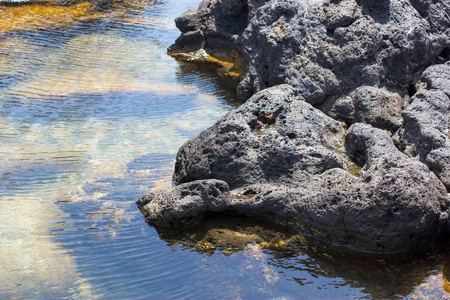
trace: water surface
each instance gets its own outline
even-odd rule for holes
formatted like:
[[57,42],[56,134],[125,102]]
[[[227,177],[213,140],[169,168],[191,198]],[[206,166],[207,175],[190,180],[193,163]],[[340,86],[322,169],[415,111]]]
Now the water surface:
[[[282,299],[407,298],[445,297],[450,289],[445,275],[449,257],[441,252],[420,256],[370,257],[351,254],[299,235],[287,229],[230,217],[217,217],[198,227],[171,230],[149,227],[134,202],[153,188],[170,187],[175,153],[183,143],[209,126],[238,104],[234,92],[203,65],[178,62],[166,55],[166,49],[179,35],[172,19],[199,3],[193,0],[163,0],[158,1],[125,1],[105,10],[96,10],[88,3],[59,7],[37,5],[0,7],[0,298],[147,299]],[[299,246],[294,250],[283,246],[289,238]],[[265,239],[264,243],[250,242],[255,234]]]

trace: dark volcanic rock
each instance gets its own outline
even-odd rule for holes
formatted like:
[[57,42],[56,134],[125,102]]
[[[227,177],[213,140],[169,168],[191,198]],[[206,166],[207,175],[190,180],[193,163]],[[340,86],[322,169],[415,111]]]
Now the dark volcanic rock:
[[202,48],[214,55],[225,56],[231,48],[246,56],[247,66],[238,88],[238,94],[243,99],[247,99],[256,92],[270,86],[287,83],[297,89],[307,101],[313,104],[321,103],[334,94],[345,92],[349,93],[359,86],[368,85],[386,89],[403,95],[415,82],[426,67],[440,59],[448,59],[450,55],[450,4],[445,1],[403,1],[399,0],[365,1],[346,0],[342,1],[305,1],[285,0],[281,1],[205,0],[200,5],[198,10],[188,12],[176,20],[176,24],[183,34],[170,49],[172,53],[194,51]]
[[390,1],[300,1],[286,0],[276,2],[270,1],[259,9],[240,38],[241,47],[248,60],[248,67],[238,88],[239,95],[245,100],[256,91],[285,82],[291,85],[300,92],[307,101],[313,104],[320,103],[336,93],[350,92],[360,86],[368,85],[402,93],[416,81],[426,67],[433,63],[442,52],[450,47],[450,30],[445,24],[449,17],[450,3],[440,0],[432,6],[434,10],[440,8],[444,26],[438,26],[434,16],[429,14],[421,16],[409,1],[394,0]]
[[172,55],[176,55],[180,53],[189,53],[204,49],[208,53],[219,58],[229,58],[230,54],[234,51],[240,52],[238,48],[234,42],[247,26],[249,14],[253,5],[246,0],[221,0],[215,1],[207,0],[203,0],[197,10],[189,10],[175,20],[176,26],[181,30],[182,34],[168,50]]
[[450,147],[446,147],[442,147],[432,151],[427,155],[425,164],[426,163],[429,167],[439,178],[449,191],[450,189]]
[[427,164],[439,177],[448,189],[450,189],[450,115],[450,62],[444,64],[432,66],[425,71],[422,77],[422,81],[426,84],[427,88],[421,89],[411,99],[412,103],[402,113],[404,120],[404,125],[397,133],[396,140],[400,148],[409,156],[414,157]]
[[356,177],[341,169],[331,169],[321,174],[315,175],[299,183],[297,187],[292,188],[276,185],[258,185],[247,187],[240,194],[254,195],[251,199],[237,199],[231,205],[242,214],[283,222],[321,239],[366,251],[391,252],[415,249],[432,245],[440,241],[444,234],[449,203],[444,186],[429,169],[421,163],[410,159],[396,149],[389,137],[384,131],[360,123],[352,126],[346,138],[346,148],[351,156],[364,166],[361,177]]
[[[350,155],[364,166],[361,177],[356,177],[343,169],[330,166],[328,170],[308,176],[290,176],[298,181],[283,184],[269,180],[255,184],[247,184],[228,193],[227,184],[221,181],[205,180],[182,184],[168,191],[150,194],[140,201],[143,212],[151,222],[168,225],[176,223],[199,220],[206,212],[232,211],[244,215],[263,219],[295,227],[306,233],[326,241],[366,251],[387,252],[405,251],[433,245],[441,241],[445,231],[449,203],[444,186],[425,165],[417,161],[413,161],[397,150],[387,134],[383,131],[364,124],[357,123],[351,127],[346,138],[346,147]],[[209,188],[210,182],[220,183],[221,188]],[[197,195],[202,187],[206,186],[201,197]],[[206,144],[211,142],[203,139],[196,142]],[[210,177],[221,177],[216,175],[212,169]],[[212,205],[206,200],[210,196]]]
[[387,90],[369,86],[360,86],[350,93],[346,95],[340,95],[329,97],[324,104],[319,107],[323,112],[336,119],[345,121],[348,125],[357,122],[361,122],[373,125],[378,128],[382,128],[394,132],[402,125],[401,111],[406,107],[409,101],[409,97],[405,95],[401,96],[397,93],[388,92]]
[[141,211],[150,223],[164,225],[175,225],[199,222],[204,213],[222,211],[226,210],[229,206],[231,201],[228,184],[219,180],[205,180],[203,181],[196,181],[180,185],[168,190],[154,192],[140,199],[137,204]]
[[[287,84],[260,91],[239,108],[231,112],[209,129],[187,143],[181,148],[177,157],[174,179],[178,186],[168,191],[153,193],[140,201],[144,213],[151,222],[168,225],[174,223],[199,220],[207,212],[227,211],[289,225],[323,240],[367,251],[390,252],[409,250],[434,244],[444,236],[449,202],[445,188],[435,175],[422,163],[411,159],[397,149],[386,132],[358,122],[349,129],[345,139],[345,148],[349,156],[362,166],[361,177],[356,177],[346,170],[351,163],[337,146],[344,136],[344,131],[340,124],[306,103]],[[212,198],[209,186],[210,178],[219,179],[224,188]],[[192,189],[197,194],[201,188],[205,189],[202,196],[192,197]],[[229,195],[227,183],[233,189]],[[211,196],[212,206],[206,200]]]
[[449,1],[359,0],[326,1],[270,0],[204,0],[197,10],[188,12],[175,21],[183,34],[169,50],[173,55],[188,53],[193,58],[207,54],[226,60],[235,55],[245,56],[246,66],[238,86],[238,94],[246,103],[232,111],[210,128],[181,147],[177,156],[173,179],[178,186],[167,191],[152,193],[138,202],[150,222],[166,225],[194,222],[209,212],[226,211],[288,225],[319,239],[364,251],[395,252],[422,248],[442,242],[450,232],[449,212],[450,166],[450,61],[450,10]]
[[409,95],[424,69],[431,64],[450,58],[450,4],[445,1],[403,1],[399,0],[367,1],[307,1],[285,0],[281,1],[210,0],[201,2],[198,10],[188,12],[177,19],[176,23],[182,34],[175,44],[169,48],[169,53],[195,52],[201,49],[212,55],[222,58],[239,53],[245,56],[247,64],[238,87],[238,94],[241,99],[247,99],[259,90],[287,82],[310,103],[316,105],[324,103],[323,110],[335,118],[350,123],[363,122],[394,132],[403,123],[399,113],[406,107]]
[[256,94],[243,105],[229,113],[212,127],[186,143],[178,152],[175,167],[174,182],[178,184],[195,180],[213,178],[226,181],[233,188],[249,184],[272,181],[283,182],[294,182],[305,176],[321,173],[330,168],[343,167],[345,163],[345,157],[336,151],[336,146],[344,139],[344,129],[341,124],[304,102],[301,97],[295,96],[292,88],[287,85],[282,85],[264,90]]
[[444,64],[439,64],[431,66],[425,70],[422,76],[421,80],[427,84],[427,89],[432,90],[439,90],[446,94],[450,98],[450,62],[448,62]]

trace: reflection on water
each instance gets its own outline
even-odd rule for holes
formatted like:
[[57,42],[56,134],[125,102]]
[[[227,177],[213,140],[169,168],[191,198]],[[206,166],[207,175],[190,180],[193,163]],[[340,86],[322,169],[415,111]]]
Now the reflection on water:
[[[450,257],[443,252],[420,255],[409,254],[379,255],[356,252],[346,248],[334,246],[303,235],[289,228],[260,221],[251,221],[243,217],[220,215],[211,215],[208,220],[199,225],[174,228],[156,227],[159,236],[172,246],[181,245],[209,255],[219,255],[245,257],[244,272],[246,280],[252,278],[255,282],[248,283],[252,288],[252,292],[243,298],[256,295],[255,286],[262,297],[284,291],[294,299],[294,291],[300,286],[298,290],[305,293],[305,298],[342,298],[365,297],[385,299],[399,299],[405,297],[414,299],[439,298],[445,297],[449,292],[445,265]],[[286,284],[285,279],[291,280],[298,285],[292,287]],[[260,273],[255,275],[255,268]],[[256,276],[261,278],[255,280]]]
[[124,92],[128,93],[135,92],[142,92],[165,96],[185,94],[195,94],[199,91],[194,85],[170,82],[170,70],[167,66],[173,62],[164,52],[161,47],[151,42],[136,41],[129,45],[130,40],[113,34],[87,34],[70,40],[60,48],[49,52],[45,61],[36,73],[30,78],[10,87],[10,94],[20,95],[24,94],[29,97],[46,99],[56,96],[67,96],[73,94],[91,94],[98,93],[102,94]]
[[166,48],[179,36],[172,19],[198,3],[192,0],[128,1],[115,3],[109,10],[82,3],[67,6],[35,5],[0,7],[0,298],[63,298],[86,299],[104,298],[205,299],[293,299],[364,298],[408,298],[444,297],[449,291],[449,257],[441,253],[418,257],[368,257],[332,248],[287,229],[238,218],[217,218],[203,225],[182,230],[154,228],[146,224],[134,201],[154,188],[170,187],[174,159],[177,149],[188,139],[209,126],[238,103],[233,92],[205,66],[178,62],[166,55]]
[[[174,155],[181,144],[222,116],[230,107],[223,99],[232,93],[218,91],[220,83],[207,79],[210,75],[199,70],[183,77],[179,64],[165,54],[165,49],[177,33],[172,21],[175,15],[193,4],[184,3],[170,15],[161,15],[167,4],[152,7],[145,3],[131,2],[111,12],[96,12],[86,3],[63,7],[31,5],[0,8],[0,233],[2,240],[0,251],[0,298],[47,297],[95,298],[107,295],[108,288],[101,288],[106,280],[108,287],[118,284],[104,278],[104,269],[110,265],[104,259],[118,257],[118,252],[109,253],[106,249],[117,244],[132,253],[135,244],[150,234],[143,229],[145,225],[134,203],[135,198],[148,192],[151,186],[169,186]],[[98,249],[106,250],[103,259],[91,261]],[[135,259],[127,258],[114,264],[118,267]],[[126,273],[130,282],[135,274],[121,270],[117,274]],[[122,294],[115,292],[118,296],[133,295],[132,291],[124,290]]]

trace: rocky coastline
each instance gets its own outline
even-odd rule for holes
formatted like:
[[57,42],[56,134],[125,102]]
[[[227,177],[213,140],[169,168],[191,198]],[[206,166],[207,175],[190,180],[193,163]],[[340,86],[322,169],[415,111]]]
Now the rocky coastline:
[[222,65],[222,75],[237,85],[238,96],[244,103],[197,137],[184,144],[178,152],[173,179],[176,186],[167,190],[152,192],[136,202],[150,224],[169,226],[197,223],[210,213],[230,212],[290,226],[306,234],[331,243],[367,252],[388,253],[422,249],[447,242],[450,232],[450,127],[450,3],[446,1],[404,0],[371,1],[367,0],[320,1],[272,0],[204,0],[197,10],[190,10],[175,20],[182,34],[168,50],[169,54],[181,59],[213,62]]

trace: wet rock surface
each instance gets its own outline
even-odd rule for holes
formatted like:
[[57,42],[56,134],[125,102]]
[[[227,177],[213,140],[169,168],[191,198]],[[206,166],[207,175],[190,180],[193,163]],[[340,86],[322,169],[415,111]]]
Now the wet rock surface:
[[306,234],[328,242],[370,252],[397,252],[424,248],[445,242],[449,233],[448,213],[450,201],[447,190],[450,186],[450,145],[449,140],[450,89],[450,14],[450,5],[444,1],[280,1],[208,0],[201,3],[198,10],[188,12],[175,21],[182,35],[170,49],[171,53],[194,53],[200,50],[219,57],[235,52],[246,57],[246,66],[238,86],[238,95],[246,102],[195,138],[183,145],[177,155],[173,180],[177,186],[166,191],[152,193],[137,202],[150,223],[162,225],[187,224],[201,220],[208,213],[226,212],[288,225]]

